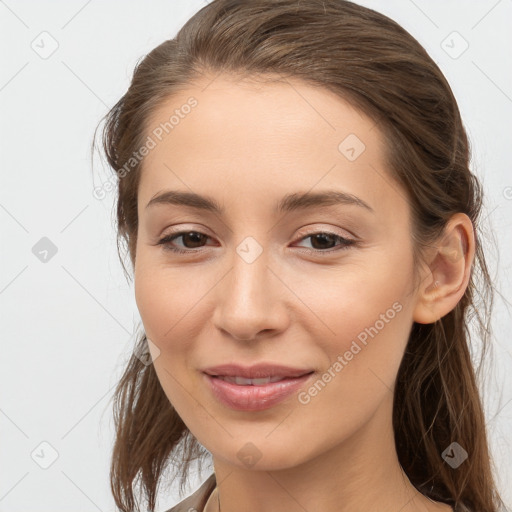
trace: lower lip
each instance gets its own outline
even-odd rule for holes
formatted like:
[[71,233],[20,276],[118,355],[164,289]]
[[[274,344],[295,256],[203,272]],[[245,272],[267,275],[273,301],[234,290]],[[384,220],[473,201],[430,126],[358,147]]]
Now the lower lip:
[[238,385],[207,374],[203,374],[211,390],[218,400],[229,407],[237,410],[250,411],[256,411],[268,409],[279,403],[301,388],[315,373],[311,373],[300,377],[284,379],[278,382],[261,385]]

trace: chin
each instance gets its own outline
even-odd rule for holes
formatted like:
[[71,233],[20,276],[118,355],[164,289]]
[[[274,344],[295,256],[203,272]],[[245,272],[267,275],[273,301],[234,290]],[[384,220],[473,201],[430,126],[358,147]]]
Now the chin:
[[[275,471],[284,470],[295,467],[307,461],[315,455],[311,451],[311,445],[306,451],[306,445],[297,441],[302,438],[299,435],[287,438],[291,441],[287,443],[276,434],[271,434],[267,437],[269,431],[266,430],[259,438],[246,435],[238,441],[231,439],[226,443],[230,446],[222,445],[214,441],[215,451],[209,450],[213,456],[218,457],[228,463],[239,468],[254,471]],[[275,435],[274,440],[268,438]]]

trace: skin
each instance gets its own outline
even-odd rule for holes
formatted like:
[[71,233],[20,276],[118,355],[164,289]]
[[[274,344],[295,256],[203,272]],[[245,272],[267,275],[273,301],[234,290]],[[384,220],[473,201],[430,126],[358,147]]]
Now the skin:
[[[223,512],[332,511],[450,511],[451,507],[427,499],[413,487],[397,461],[391,418],[394,383],[413,322],[431,323],[454,308],[466,289],[474,253],[473,227],[469,218],[461,213],[452,217],[442,243],[433,247],[420,271],[421,285],[414,291],[410,207],[405,193],[385,170],[383,138],[375,123],[334,94],[298,81],[259,83],[226,74],[198,82],[173,96],[152,115],[148,126],[158,126],[193,95],[199,103],[145,158],[138,195],[139,222],[135,267],[135,297],[152,351],[154,367],[167,396],[196,439],[212,453],[218,487],[207,504],[206,512],[218,510],[218,497]],[[300,403],[295,395],[265,411],[235,411],[217,401],[208,388],[199,369],[223,363],[277,362],[316,370],[316,382],[367,326],[373,326],[396,303],[402,308],[362,348],[308,404]],[[285,194],[329,189],[349,192],[372,206],[374,213],[355,205],[338,205],[273,215],[273,207]],[[145,206],[159,192],[167,189],[200,193],[215,198],[226,210],[222,216],[179,205]],[[157,243],[174,230],[198,231],[208,236],[201,242],[180,236],[168,244],[191,251],[189,255],[175,254]],[[337,147],[351,133],[365,143],[365,150],[352,162]],[[235,250],[247,236],[252,236],[263,250],[257,259],[249,264]],[[342,250],[336,238],[317,243],[311,235],[327,231],[359,242]],[[258,461],[251,467],[238,455],[252,453]]]

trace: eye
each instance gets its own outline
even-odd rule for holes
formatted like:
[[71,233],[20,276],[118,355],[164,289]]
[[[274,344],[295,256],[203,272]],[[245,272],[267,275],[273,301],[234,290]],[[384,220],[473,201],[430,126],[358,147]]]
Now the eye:
[[[322,231],[318,232],[312,233],[300,239],[300,241],[311,239],[313,248],[302,252],[318,254],[331,254],[338,251],[347,249],[351,246],[357,243],[356,240],[346,238],[336,234],[336,233]],[[333,249],[333,243],[336,247],[336,242],[339,242],[337,249]],[[324,249],[330,249],[328,250],[322,250]]]
[[[189,231],[183,231],[170,235],[168,235],[160,240],[157,244],[163,245],[163,249],[178,253],[185,253],[202,252],[200,251],[194,251],[193,248],[194,248],[201,247],[201,243],[211,237],[201,232],[191,230]],[[185,245],[190,244],[192,248],[183,250],[176,247],[172,245],[172,242],[178,238],[182,238]]]
[[[202,232],[190,230],[188,231],[183,231],[168,235],[161,239],[158,243],[165,249],[176,253],[185,254],[197,253],[202,251],[193,249],[200,249],[210,237]],[[322,231],[309,234],[300,239],[300,242],[310,239],[313,247],[300,252],[319,254],[329,254],[346,249],[357,243],[356,240],[348,239],[334,233]],[[172,244],[174,241],[181,238],[186,249],[181,249]],[[332,247],[339,247],[336,249]]]

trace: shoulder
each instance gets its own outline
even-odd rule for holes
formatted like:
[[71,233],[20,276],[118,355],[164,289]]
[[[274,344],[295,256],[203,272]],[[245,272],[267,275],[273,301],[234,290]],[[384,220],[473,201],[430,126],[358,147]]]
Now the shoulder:
[[215,473],[212,473],[195,492],[165,512],[202,512],[208,499],[208,498],[215,488],[216,484]]

